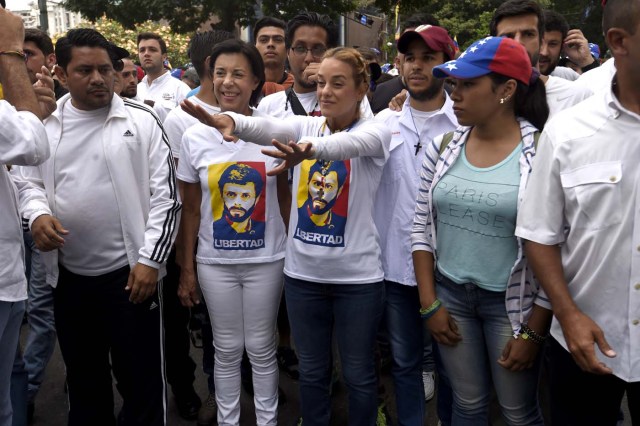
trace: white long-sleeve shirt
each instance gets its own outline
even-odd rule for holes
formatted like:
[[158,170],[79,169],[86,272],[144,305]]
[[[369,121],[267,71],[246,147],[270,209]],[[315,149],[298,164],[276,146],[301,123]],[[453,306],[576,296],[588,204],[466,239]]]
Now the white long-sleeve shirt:
[[[384,123],[360,120],[353,124],[348,131],[332,134],[323,117],[290,117],[286,121],[248,117],[226,112],[236,123],[236,132],[242,139],[263,145],[270,145],[273,138],[283,141],[311,142],[315,149],[314,159],[305,161],[294,168],[291,212],[285,262],[285,272],[289,277],[312,282],[338,284],[363,284],[379,282],[383,279],[379,238],[372,218],[373,202],[385,162],[389,155],[390,131]],[[323,222],[317,221],[322,214],[315,210],[319,206],[326,215]]]
[[44,126],[36,116],[29,112],[24,111],[18,112],[6,101],[0,99],[0,301],[12,302],[27,299],[27,283],[24,271],[24,257],[23,234],[19,209],[18,192],[6,165],[14,165],[35,166],[46,160],[49,155],[49,147]]

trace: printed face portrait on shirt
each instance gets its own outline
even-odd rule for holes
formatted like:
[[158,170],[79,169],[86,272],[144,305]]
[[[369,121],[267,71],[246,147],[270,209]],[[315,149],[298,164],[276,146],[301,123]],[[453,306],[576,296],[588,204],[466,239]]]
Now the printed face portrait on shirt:
[[294,237],[311,244],[330,246],[344,246],[344,231],[347,219],[349,183],[350,179],[350,161],[342,161],[308,160],[302,163],[297,202],[298,208],[298,225]]
[[[214,245],[218,248],[225,249],[244,249],[259,248],[264,246],[265,213],[265,198],[263,193],[266,180],[265,168],[264,163],[248,162],[244,163],[228,163],[216,164],[209,166],[209,185],[211,192],[211,203],[213,218]],[[254,240],[254,246],[231,243],[230,240]]]

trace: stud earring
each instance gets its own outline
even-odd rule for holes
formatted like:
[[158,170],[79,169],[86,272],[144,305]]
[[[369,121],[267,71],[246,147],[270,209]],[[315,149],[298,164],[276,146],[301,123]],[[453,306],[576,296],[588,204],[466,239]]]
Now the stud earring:
[[505,100],[505,98],[501,98],[500,100],[500,104],[504,104]]

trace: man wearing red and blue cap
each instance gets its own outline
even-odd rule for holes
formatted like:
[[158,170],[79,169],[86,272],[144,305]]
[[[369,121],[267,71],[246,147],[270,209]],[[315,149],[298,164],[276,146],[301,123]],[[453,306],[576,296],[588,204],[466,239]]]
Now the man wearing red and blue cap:
[[[431,73],[434,67],[454,58],[455,45],[445,28],[431,25],[422,25],[403,34],[398,41],[398,51],[404,55],[402,63],[402,74],[409,93],[401,111],[383,110],[376,116],[376,120],[384,121],[392,132],[390,157],[385,166],[375,201],[374,220],[379,231],[386,292],[385,321],[391,345],[392,367],[399,424],[406,425],[424,425],[425,400],[433,398],[435,388],[434,379],[435,368],[431,351],[431,338],[423,345],[423,332],[418,291],[411,255],[411,231],[414,207],[420,180],[420,172],[425,153],[425,147],[431,144],[434,137],[457,128],[457,121],[453,112],[453,103],[444,90],[443,80],[435,78]],[[428,365],[423,366],[423,347],[427,353]]]

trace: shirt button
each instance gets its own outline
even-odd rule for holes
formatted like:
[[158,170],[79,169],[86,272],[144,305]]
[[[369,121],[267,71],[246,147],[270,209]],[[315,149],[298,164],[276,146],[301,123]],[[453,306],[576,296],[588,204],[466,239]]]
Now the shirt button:
[[615,182],[617,181],[617,177],[613,176],[612,175],[609,179],[610,181],[614,183]]
[[640,283],[638,283],[634,286],[635,290],[640,290]]
[[634,320],[633,319],[632,323],[634,326],[640,324],[640,320],[636,320],[638,319]]

